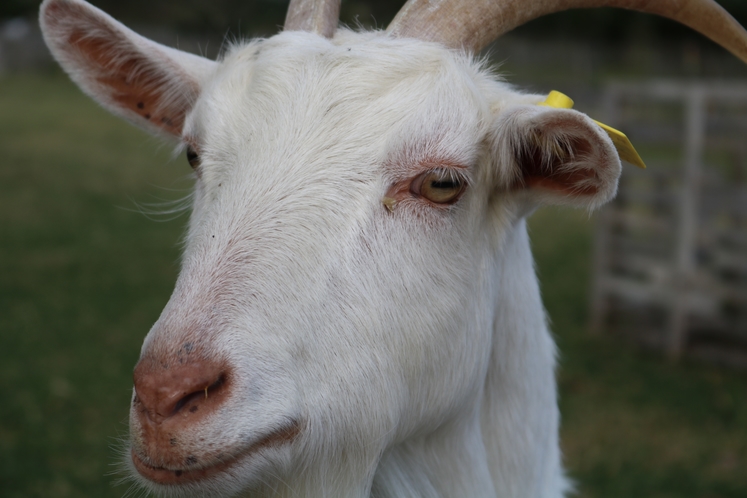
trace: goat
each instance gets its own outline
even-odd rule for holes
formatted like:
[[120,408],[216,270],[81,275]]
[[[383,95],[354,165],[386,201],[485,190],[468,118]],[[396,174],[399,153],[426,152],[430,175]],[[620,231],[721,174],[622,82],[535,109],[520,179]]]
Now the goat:
[[561,466],[555,376],[555,346],[547,327],[524,219],[539,205],[551,204],[594,209],[614,197],[622,163],[609,136],[589,117],[573,110],[539,106],[543,96],[522,93],[503,83],[474,54],[503,33],[535,17],[571,7],[614,6],[665,15],[703,32],[747,62],[747,32],[712,0],[475,0],[409,0],[386,31],[358,32],[338,28],[339,0],[292,0],[283,33],[233,46],[217,62],[162,46],[139,36],[83,0],[44,0],[40,16],[45,38],[56,59],[82,89],[111,111],[152,132],[179,139],[195,172],[194,200],[180,272],[172,297],[145,339],[134,375],[128,460],[132,474],[146,489],[164,496],[421,497],[561,497],[570,489]]

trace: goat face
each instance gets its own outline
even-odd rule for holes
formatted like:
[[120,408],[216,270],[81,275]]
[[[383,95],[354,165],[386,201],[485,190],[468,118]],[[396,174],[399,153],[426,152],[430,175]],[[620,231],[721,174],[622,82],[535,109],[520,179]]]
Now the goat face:
[[[308,465],[316,459],[341,462],[335,482],[369,475],[381,453],[393,442],[440,425],[475,400],[487,367],[491,337],[490,241],[485,189],[467,188],[457,204],[438,204],[410,192],[430,172],[453,175],[456,182],[477,185],[491,113],[478,85],[486,83],[467,60],[423,43],[419,45],[343,32],[332,42],[309,33],[287,32],[269,40],[233,49],[210,79],[185,120],[183,135],[197,157],[194,207],[180,276],[171,300],[146,339],[135,377],[136,395],[132,408],[133,458],[140,473],[158,482],[182,482],[239,455],[233,473],[250,483],[258,468]],[[381,203],[385,195],[397,200],[391,212]],[[167,392],[162,379],[174,376],[174,382]]]
[[[298,476],[303,465],[324,470],[341,495],[367,487],[381,454],[391,446],[459,418],[474,417],[490,358],[497,291],[494,285],[502,237],[520,211],[512,175],[497,163],[493,147],[508,145],[503,115],[543,112],[527,106],[501,112],[501,108],[525,99],[495,84],[467,58],[426,43],[341,32],[332,42],[309,33],[287,32],[269,40],[234,49],[209,80],[185,121],[183,137],[197,155],[195,200],[182,269],[173,297],[147,338],[135,377],[136,397],[132,407],[133,458],[140,473],[159,483],[181,483],[229,467],[242,488],[267,475]],[[417,192],[433,173],[455,181],[454,198],[438,203]],[[613,191],[619,162],[612,162],[610,184]],[[600,150],[614,158],[611,148],[600,138]],[[163,379],[177,378],[167,392]],[[394,199],[389,210],[381,200]],[[153,414],[162,398],[162,413]]]
[[621,163],[607,135],[587,117],[574,111],[536,106],[543,98],[519,93],[501,83],[467,55],[440,44],[383,34],[339,31],[331,38],[290,30],[267,40],[236,46],[218,64],[147,41],[81,0],[46,0],[40,19],[51,51],[77,83],[104,106],[148,130],[177,137],[186,145],[196,178],[194,204],[181,271],[173,296],[147,337],[137,366],[131,412],[131,466],[145,485],[167,495],[230,495],[243,491],[300,496],[446,496],[561,496],[562,484],[558,449],[552,342],[547,332],[522,220],[536,205],[550,202],[593,208],[614,196]]

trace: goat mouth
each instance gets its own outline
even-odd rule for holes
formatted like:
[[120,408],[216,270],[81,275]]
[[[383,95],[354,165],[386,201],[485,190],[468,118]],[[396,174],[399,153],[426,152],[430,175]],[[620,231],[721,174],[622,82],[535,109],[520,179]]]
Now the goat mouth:
[[250,445],[231,454],[217,458],[213,462],[201,467],[170,468],[152,465],[137,453],[134,447],[131,448],[131,458],[135,468],[140,475],[155,483],[165,485],[178,485],[207,479],[226,471],[240,461],[264,448],[280,446],[291,442],[300,434],[301,428],[298,422],[294,421],[288,425],[262,438]]

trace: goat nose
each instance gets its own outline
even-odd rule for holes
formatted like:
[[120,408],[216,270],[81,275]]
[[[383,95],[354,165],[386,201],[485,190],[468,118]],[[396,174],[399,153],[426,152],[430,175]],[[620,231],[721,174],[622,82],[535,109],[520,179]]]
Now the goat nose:
[[140,411],[153,423],[159,424],[179,414],[187,414],[212,409],[221,403],[226,396],[228,376],[223,364],[205,360],[192,360],[187,363],[164,367],[156,362],[141,360],[136,367],[133,376],[135,392],[134,405],[139,405]]

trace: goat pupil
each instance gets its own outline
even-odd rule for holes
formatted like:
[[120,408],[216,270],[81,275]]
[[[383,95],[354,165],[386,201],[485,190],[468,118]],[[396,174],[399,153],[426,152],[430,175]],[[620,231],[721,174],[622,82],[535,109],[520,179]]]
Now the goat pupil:
[[431,182],[431,188],[436,189],[452,189],[459,188],[457,182],[450,180],[437,180]]

